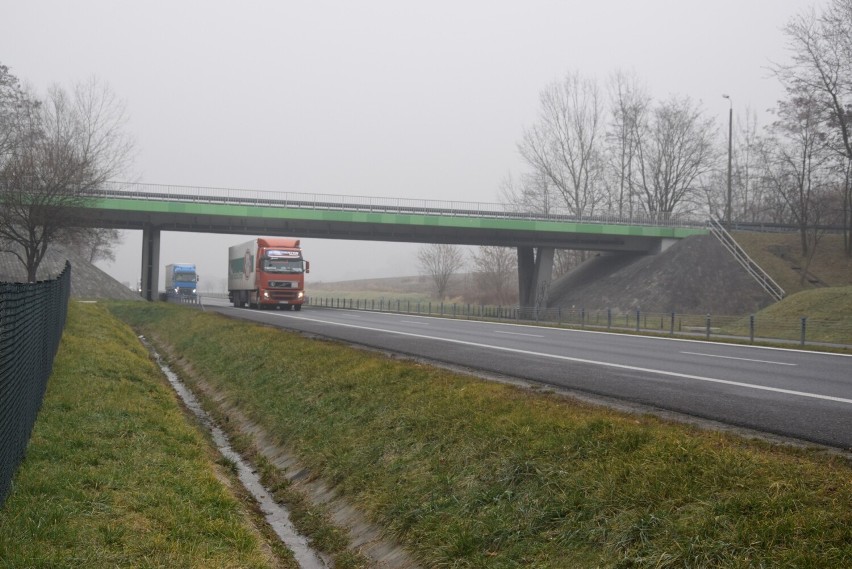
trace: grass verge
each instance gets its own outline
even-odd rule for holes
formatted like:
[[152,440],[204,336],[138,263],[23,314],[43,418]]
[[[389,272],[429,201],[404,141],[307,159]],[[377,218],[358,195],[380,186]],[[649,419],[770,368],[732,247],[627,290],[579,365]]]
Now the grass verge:
[[341,345],[169,305],[130,303],[110,305],[115,314],[168,342],[211,384],[283,445],[296,452],[303,463],[381,525],[429,567],[836,567],[852,565],[852,470],[846,458],[746,441],[732,436],[586,406],[556,396],[490,383],[408,361],[398,361]]
[[222,469],[213,464],[219,458],[199,429],[185,416],[174,395],[130,329],[107,312],[101,305],[70,303],[69,316],[43,405],[27,450],[27,456],[16,475],[11,493],[0,513],[0,567],[235,567],[298,567],[289,551],[267,547],[238,499],[224,484],[230,484]]

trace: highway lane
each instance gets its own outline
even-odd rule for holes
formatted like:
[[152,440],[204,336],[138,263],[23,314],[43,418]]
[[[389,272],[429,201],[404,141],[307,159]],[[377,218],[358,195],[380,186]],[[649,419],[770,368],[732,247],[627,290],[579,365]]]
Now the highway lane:
[[413,315],[307,307],[302,312],[264,311],[207,306],[227,314],[364,345],[470,368],[544,383],[716,421],[732,425],[852,450],[852,357],[840,355],[594,332],[476,321],[421,317]]

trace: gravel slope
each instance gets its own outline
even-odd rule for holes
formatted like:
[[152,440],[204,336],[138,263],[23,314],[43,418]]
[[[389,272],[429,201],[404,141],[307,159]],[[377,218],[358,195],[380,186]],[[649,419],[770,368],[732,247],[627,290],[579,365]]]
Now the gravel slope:
[[[71,279],[71,296],[78,299],[103,300],[107,299],[118,300],[143,300],[137,293],[129,289],[75,253],[58,244],[54,244],[49,248],[36,276],[41,280],[55,278],[64,267],[66,259],[70,261],[72,266]],[[0,252],[0,282],[26,282],[26,272],[22,264],[12,253]]]
[[624,312],[640,309],[644,312],[676,312],[681,313],[734,315],[751,313],[771,304],[772,299],[720,244],[712,235],[690,237],[679,241],[662,253],[653,256],[628,254],[599,254],[551,284],[549,306],[566,308],[611,309]]

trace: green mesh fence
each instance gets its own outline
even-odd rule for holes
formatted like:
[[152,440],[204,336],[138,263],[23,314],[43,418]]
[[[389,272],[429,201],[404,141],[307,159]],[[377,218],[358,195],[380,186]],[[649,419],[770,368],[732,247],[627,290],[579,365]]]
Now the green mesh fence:
[[1,508],[10,490],[14,474],[24,457],[28,441],[41,405],[66,320],[70,286],[71,265],[67,263],[58,279],[33,283],[0,283],[0,506]]

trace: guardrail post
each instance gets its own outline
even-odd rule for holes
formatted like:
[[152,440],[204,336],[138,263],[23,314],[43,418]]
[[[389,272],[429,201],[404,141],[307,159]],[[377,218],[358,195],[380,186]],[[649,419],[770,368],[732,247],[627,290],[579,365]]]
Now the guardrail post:
[[801,317],[801,332],[800,345],[804,346],[805,344],[806,332],[806,325],[807,317]]
[[755,324],[755,315],[751,313],[749,320],[749,329],[750,343],[754,344]]

